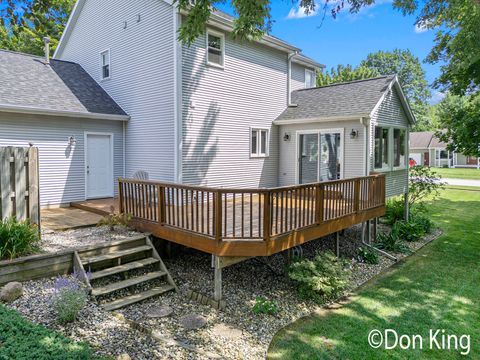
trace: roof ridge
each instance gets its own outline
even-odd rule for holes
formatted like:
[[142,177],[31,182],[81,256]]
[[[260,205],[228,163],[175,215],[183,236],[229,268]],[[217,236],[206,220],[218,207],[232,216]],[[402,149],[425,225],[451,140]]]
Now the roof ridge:
[[31,54],[26,53],[22,52],[15,51],[7,49],[4,49],[0,48],[0,51],[12,54],[20,55],[34,58],[38,58],[42,59],[43,57],[43,56]]
[[294,90],[297,91],[305,91],[318,89],[336,86],[352,84],[352,83],[356,83],[369,81],[376,80],[384,78],[392,77],[392,81],[394,76],[396,75],[383,75],[379,76],[365,79],[361,79],[348,81],[337,83],[330,84],[311,88],[302,89]]

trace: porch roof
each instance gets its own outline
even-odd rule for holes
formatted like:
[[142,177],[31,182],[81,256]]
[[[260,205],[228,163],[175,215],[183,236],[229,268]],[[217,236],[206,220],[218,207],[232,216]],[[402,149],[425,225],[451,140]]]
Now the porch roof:
[[296,105],[287,108],[275,121],[279,123],[290,121],[302,121],[312,119],[350,119],[356,117],[368,117],[382,99],[385,92],[387,92],[396,78],[395,74],[368,79],[341,83],[308,89],[297,90],[292,92],[292,103]]

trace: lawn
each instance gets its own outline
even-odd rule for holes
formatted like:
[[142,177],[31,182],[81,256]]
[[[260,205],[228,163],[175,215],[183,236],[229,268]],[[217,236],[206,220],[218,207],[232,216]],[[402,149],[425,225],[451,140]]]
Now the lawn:
[[42,326],[31,323],[24,319],[16,311],[8,309],[4,306],[0,304],[0,359],[18,359],[47,360],[60,359],[65,360],[70,359],[74,360],[85,359],[101,359],[97,357],[94,357],[91,349],[87,344],[75,342],[56,332],[48,329]]
[[[480,188],[461,189],[452,187],[442,192],[441,198],[431,204],[432,217],[444,232],[442,236],[380,277],[371,281],[339,308],[320,310],[315,315],[300,320],[278,333],[269,349],[269,359],[412,359],[434,358],[439,359],[461,359],[460,351],[467,352],[467,337],[462,338],[463,351],[459,345],[458,351],[435,349],[436,343],[432,343],[434,349],[430,350],[429,330],[441,330],[436,340],[441,340],[442,334],[455,334],[459,340],[461,335],[470,335],[470,352],[467,358],[480,358],[480,271],[479,267],[480,237],[479,221],[480,215]],[[377,328],[384,334],[385,329],[394,329],[398,335],[420,335],[424,341],[415,340],[416,349],[400,349],[386,350],[382,347],[378,349],[371,348],[368,343],[369,332]],[[391,346],[394,339],[394,335],[389,335]],[[408,345],[405,337],[403,344]],[[453,336],[451,342],[453,348]]]
[[475,168],[434,168],[433,170],[438,173],[444,178],[461,179],[469,179],[480,180],[480,170],[479,170]]

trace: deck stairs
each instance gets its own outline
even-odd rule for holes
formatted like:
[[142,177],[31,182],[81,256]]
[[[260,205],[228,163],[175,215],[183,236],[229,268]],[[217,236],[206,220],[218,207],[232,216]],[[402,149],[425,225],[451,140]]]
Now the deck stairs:
[[172,291],[179,291],[161,258],[152,243],[148,234],[123,240],[109,242],[96,246],[77,250],[74,255],[74,263],[75,271],[85,283],[92,297],[102,304],[105,309],[111,311]]

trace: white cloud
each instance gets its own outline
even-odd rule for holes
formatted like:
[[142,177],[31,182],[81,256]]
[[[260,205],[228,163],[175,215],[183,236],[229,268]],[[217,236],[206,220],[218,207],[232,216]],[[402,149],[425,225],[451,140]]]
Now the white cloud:
[[414,28],[415,33],[422,33],[428,31],[428,27],[427,29],[425,26],[418,24],[416,24]]
[[432,95],[429,101],[430,104],[435,104],[441,101],[446,95],[446,94],[440,91],[434,90],[432,91]]
[[308,14],[304,11],[307,10],[303,7],[297,6],[291,8],[287,16],[287,19],[298,19],[306,17],[312,17],[318,15],[318,6],[316,7],[314,11],[310,11]]

